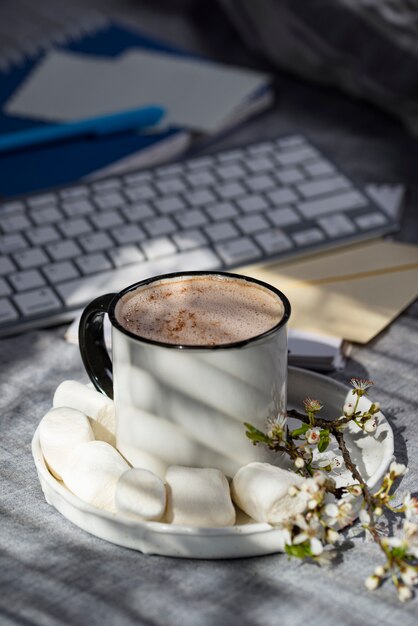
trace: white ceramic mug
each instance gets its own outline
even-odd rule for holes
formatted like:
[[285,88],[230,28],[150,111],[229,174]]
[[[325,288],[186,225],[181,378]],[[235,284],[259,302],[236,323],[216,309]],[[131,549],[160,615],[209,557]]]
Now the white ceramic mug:
[[[244,421],[264,430],[267,420],[286,413],[287,357],[287,324],[290,314],[290,305],[285,295],[272,286],[252,278],[224,272],[184,272],[151,278],[130,286],[117,294],[106,294],[96,299],[86,307],[81,318],[79,332],[80,349],[85,368],[96,388],[115,400],[117,424],[116,446],[132,465],[148,468],[163,477],[169,465],[218,468],[230,477],[243,465],[254,460],[266,460],[276,463],[278,457],[261,446],[254,447],[245,435]],[[141,337],[126,330],[118,321],[115,311],[122,297],[129,292],[162,281],[178,281],[192,276],[225,277],[229,279],[254,283],[268,290],[282,303],[283,316],[274,327],[257,336],[228,345],[188,346],[165,343]],[[112,362],[105,348],[103,337],[103,317],[108,313],[112,327]]]

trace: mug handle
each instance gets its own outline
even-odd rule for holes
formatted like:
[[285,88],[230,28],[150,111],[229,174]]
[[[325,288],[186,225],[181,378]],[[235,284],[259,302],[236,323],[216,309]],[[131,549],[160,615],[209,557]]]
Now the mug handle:
[[112,363],[105,345],[103,327],[104,314],[108,311],[110,303],[116,295],[115,293],[110,293],[98,297],[87,305],[81,316],[79,326],[79,347],[83,363],[87,373],[95,387],[98,391],[113,399],[113,378]]

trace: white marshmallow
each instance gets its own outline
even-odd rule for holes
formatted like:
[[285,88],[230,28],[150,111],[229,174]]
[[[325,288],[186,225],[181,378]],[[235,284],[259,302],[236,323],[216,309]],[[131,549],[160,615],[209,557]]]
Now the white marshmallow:
[[76,381],[70,380],[66,380],[61,383],[56,390],[54,395],[53,402],[53,407],[62,407],[67,406],[78,410],[82,412],[90,418],[92,428],[96,439],[104,441],[115,447],[115,409],[114,402],[106,396]]
[[175,524],[197,527],[220,527],[233,525],[235,521],[235,510],[232,504],[228,482],[222,472],[216,469],[182,467],[184,466],[170,466],[166,474],[167,492],[167,506],[164,521]]
[[119,478],[130,467],[114,447],[103,441],[92,441],[78,445],[73,451],[63,473],[63,481],[72,492],[82,500],[97,507],[116,512],[115,497],[116,484]]
[[305,480],[300,476],[294,473],[266,463],[255,462],[242,467],[233,478],[231,489],[232,499],[245,513],[258,522],[267,522],[271,524],[277,524],[296,514],[304,511],[307,502],[300,496],[290,496],[287,491],[292,484],[298,486]]
[[65,467],[69,457],[74,448],[80,444],[94,440],[94,434],[87,416],[78,410],[71,408],[62,407],[51,409],[42,419],[39,426],[39,431],[40,443],[43,455],[51,472],[56,478],[61,479]]
[[159,520],[163,516],[166,505],[166,490],[165,485],[159,477],[146,469],[132,468],[123,473],[118,480],[116,485],[115,500],[116,509],[121,512],[140,517],[145,520]]

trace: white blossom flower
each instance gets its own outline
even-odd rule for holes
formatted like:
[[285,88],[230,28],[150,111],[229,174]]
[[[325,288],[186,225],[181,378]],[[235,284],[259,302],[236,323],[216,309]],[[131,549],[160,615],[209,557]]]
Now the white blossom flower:
[[365,580],[365,585],[368,590],[372,591],[376,589],[377,589],[381,582],[381,578],[375,575],[369,575]]
[[307,413],[311,413],[311,412],[315,413],[321,410],[323,406],[318,400],[307,397],[303,401],[304,406]]
[[418,525],[413,523],[405,519],[401,532],[399,536],[392,536],[382,538],[382,545],[392,548],[401,548],[403,549],[416,558],[418,558]]
[[327,517],[334,521],[337,519],[339,513],[339,509],[336,503],[329,503],[325,506],[324,511]]
[[398,463],[394,461],[395,462],[392,462],[389,468],[391,478],[396,478],[405,475],[408,471],[406,466],[404,464]]
[[351,378],[350,383],[354,388],[355,391],[359,390],[364,392],[365,391],[371,386],[373,385],[373,382],[369,380],[365,379],[357,378]]
[[405,508],[405,516],[408,520],[418,516],[418,500],[416,497],[412,497],[409,492],[403,497],[403,504]]
[[272,438],[277,437],[280,439],[285,430],[287,423],[287,416],[283,415],[279,415],[273,419],[268,419],[266,423],[268,437]]
[[411,587],[405,586],[407,585],[400,584],[397,589],[399,601],[403,602],[407,601],[411,599],[413,594],[410,588]]
[[320,438],[320,429],[318,428],[314,428],[307,430],[305,434],[306,439],[309,444],[316,444],[319,442]]
[[319,556],[323,551],[323,545],[318,536],[322,532],[322,527],[319,521],[316,517],[312,517],[308,522],[303,515],[298,515],[296,518],[296,524],[302,531],[293,538],[293,544],[297,545],[309,540],[311,552],[313,556]]

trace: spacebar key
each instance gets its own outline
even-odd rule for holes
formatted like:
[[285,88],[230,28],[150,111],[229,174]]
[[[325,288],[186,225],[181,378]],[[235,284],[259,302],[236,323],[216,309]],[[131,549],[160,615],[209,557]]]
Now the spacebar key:
[[211,270],[218,269],[221,265],[221,261],[210,248],[204,248],[157,259],[152,261],[146,261],[136,265],[126,266],[122,268],[69,281],[55,286],[57,291],[65,303],[67,307],[80,307],[101,294],[118,291],[132,284],[153,276],[171,272],[199,270]]

